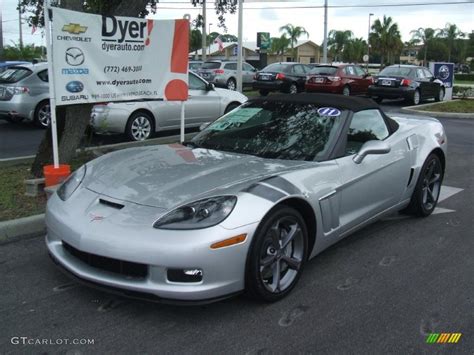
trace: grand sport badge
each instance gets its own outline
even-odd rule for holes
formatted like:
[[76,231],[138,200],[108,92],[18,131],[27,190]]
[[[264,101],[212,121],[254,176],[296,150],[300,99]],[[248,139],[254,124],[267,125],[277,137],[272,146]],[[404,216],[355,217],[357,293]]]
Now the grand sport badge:
[[72,66],[78,66],[83,64],[85,60],[85,58],[84,54],[81,49],[80,49],[76,47],[71,47],[66,50],[65,57],[66,63]]

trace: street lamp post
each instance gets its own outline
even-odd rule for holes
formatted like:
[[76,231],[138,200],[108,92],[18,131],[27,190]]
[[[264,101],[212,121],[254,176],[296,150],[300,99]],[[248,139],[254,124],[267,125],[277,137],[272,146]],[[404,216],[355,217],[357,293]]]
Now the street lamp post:
[[367,61],[366,68],[368,73],[368,67],[370,60],[370,41],[371,23],[371,18],[374,14],[373,13],[369,13],[368,28],[367,48]]
[[[211,31],[211,26],[214,24],[210,23],[208,25],[209,31],[208,29],[208,34],[210,37]],[[211,55],[211,45],[213,44],[212,40],[209,44],[209,58]]]

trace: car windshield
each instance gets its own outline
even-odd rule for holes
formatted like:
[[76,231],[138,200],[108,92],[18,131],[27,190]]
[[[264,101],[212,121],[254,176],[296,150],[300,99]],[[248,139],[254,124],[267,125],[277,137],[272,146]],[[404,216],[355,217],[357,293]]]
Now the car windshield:
[[25,78],[33,72],[27,68],[21,67],[13,67],[8,69],[1,73],[0,74],[0,82],[3,83],[15,83]]
[[288,67],[288,65],[278,63],[274,63],[269,65],[262,70],[264,72],[285,72]]
[[325,75],[332,75],[336,74],[338,68],[337,67],[327,66],[321,66],[317,67],[314,67],[310,72],[310,74]]
[[411,68],[403,67],[386,67],[388,68],[384,68],[379,74],[379,75],[392,76],[403,76],[401,77],[409,76],[412,69]]
[[220,68],[221,63],[219,62],[207,62],[203,63],[201,68],[204,69],[216,69]]
[[310,104],[268,101],[256,101],[247,103],[223,116],[192,139],[191,144],[197,147],[253,155],[265,158],[292,160],[303,160],[310,161],[323,157],[327,152],[343,119],[347,115],[347,111]]

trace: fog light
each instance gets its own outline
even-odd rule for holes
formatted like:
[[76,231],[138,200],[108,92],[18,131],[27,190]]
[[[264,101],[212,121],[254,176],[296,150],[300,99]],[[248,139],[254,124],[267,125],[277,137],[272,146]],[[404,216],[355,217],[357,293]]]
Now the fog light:
[[195,268],[193,269],[168,269],[167,274],[168,281],[173,282],[188,283],[192,283],[201,282],[203,277],[203,273],[202,269]]

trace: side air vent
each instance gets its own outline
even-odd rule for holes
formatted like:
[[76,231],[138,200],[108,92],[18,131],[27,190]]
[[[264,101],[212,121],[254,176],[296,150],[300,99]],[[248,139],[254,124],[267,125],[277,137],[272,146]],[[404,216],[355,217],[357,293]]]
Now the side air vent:
[[411,183],[413,178],[414,173],[414,169],[412,168],[411,167],[410,172],[409,179],[407,185],[407,187],[410,186]]

